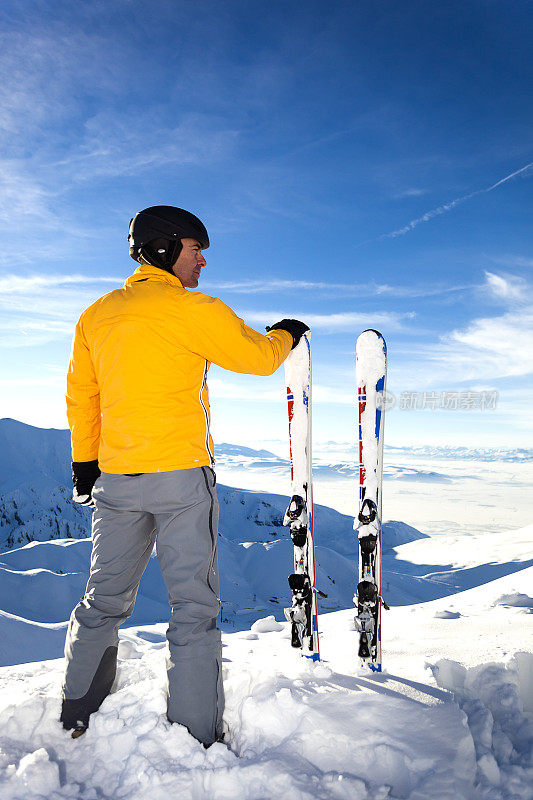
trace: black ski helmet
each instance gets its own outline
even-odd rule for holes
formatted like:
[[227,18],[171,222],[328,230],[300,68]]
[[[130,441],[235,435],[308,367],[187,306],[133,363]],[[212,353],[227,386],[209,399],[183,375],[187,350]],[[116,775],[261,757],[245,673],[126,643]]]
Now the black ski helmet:
[[203,249],[209,247],[209,239],[207,231],[201,220],[191,213],[183,209],[171,206],[153,206],[137,213],[130,223],[128,238],[130,245],[130,256],[140,263],[145,262],[170,272],[182,249],[181,238],[193,238],[200,242]]

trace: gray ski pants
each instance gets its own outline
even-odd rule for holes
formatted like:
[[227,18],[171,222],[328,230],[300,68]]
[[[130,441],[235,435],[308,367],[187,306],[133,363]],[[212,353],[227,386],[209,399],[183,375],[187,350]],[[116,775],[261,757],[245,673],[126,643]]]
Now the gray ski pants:
[[169,649],[168,678],[168,719],[186,726],[197,739],[209,746],[220,734],[224,701],[222,682],[220,633],[215,624],[220,607],[216,542],[218,523],[218,507],[215,472],[208,467],[189,469],[129,476],[102,473],[93,490],[95,505],[92,527],[93,544],[90,574],[85,595],[72,612],[65,644],[66,672],[63,689],[63,709],[70,703],[80,717],[94,712],[110,690],[115,676],[119,626],[132,614],[139,583],[155,543],[157,555],[168,592],[172,612],[167,633]]

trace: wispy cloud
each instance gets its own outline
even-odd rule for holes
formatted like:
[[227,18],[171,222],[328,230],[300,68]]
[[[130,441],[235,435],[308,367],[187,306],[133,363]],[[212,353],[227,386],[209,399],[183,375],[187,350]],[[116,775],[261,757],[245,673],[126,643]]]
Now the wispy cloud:
[[[359,331],[363,328],[377,326],[389,331],[403,329],[405,321],[414,318],[414,312],[397,313],[393,312],[379,312],[357,313],[346,312],[348,313],[318,314],[308,313],[304,314],[306,324],[312,329],[316,329],[324,333],[348,332]],[[293,316],[295,311],[245,311],[239,314],[250,324],[260,326],[265,326],[277,320]]]
[[405,383],[405,375],[409,375],[410,388],[453,387],[468,381],[471,385],[491,384],[503,378],[528,376],[533,373],[533,285],[522,278],[514,275],[485,272],[485,285],[478,288],[480,292],[504,305],[506,313],[475,318],[464,327],[453,329],[442,335],[437,341],[426,344],[419,342],[415,351],[411,348],[397,354],[397,361],[391,360],[393,383]]
[[0,34],[0,74],[4,77],[0,84],[0,101],[3,109],[0,124],[0,136],[19,151],[43,130],[77,113],[87,96],[98,95],[103,102],[116,99],[124,89],[125,80],[129,77],[127,60],[133,55],[134,44],[121,37],[97,34],[94,26],[88,31],[82,24],[72,25],[52,14],[46,14],[39,19],[28,19],[23,31],[8,25]]
[[526,301],[531,293],[528,285],[525,279],[517,276],[509,275],[499,275],[485,270],[487,291],[494,297],[508,302],[517,301]]
[[533,351],[533,309],[528,308],[520,311],[513,311],[497,317],[489,318],[482,318],[475,320],[464,330],[456,330],[443,340],[441,355],[450,365],[456,365],[458,370],[470,378],[486,379],[528,375],[533,372],[533,365],[530,355]]
[[47,225],[52,221],[53,217],[49,204],[51,193],[37,177],[32,173],[28,164],[21,160],[13,159],[0,159],[0,223],[9,224],[10,228],[14,225],[19,227],[27,225],[29,221],[34,221],[42,225]]
[[[68,237],[83,239],[96,236],[97,232],[89,228],[86,221],[73,222],[70,218],[75,211],[63,207],[65,199],[72,190],[79,191],[79,184],[124,176],[137,176],[147,169],[164,169],[174,166],[188,166],[213,164],[231,157],[239,134],[229,127],[216,127],[212,120],[196,115],[186,115],[177,126],[166,128],[154,125],[152,120],[137,118],[135,127],[131,125],[131,120],[119,120],[114,112],[102,113],[88,122],[85,138],[73,137],[74,143],[60,160],[53,159],[48,152],[37,151],[30,159],[0,159],[0,226],[5,230],[8,241],[0,255],[0,261],[8,261],[19,256],[21,261],[27,261],[28,251],[20,245],[18,234],[43,244],[43,235],[54,233],[61,241],[56,250],[60,254]],[[31,224],[31,237],[27,236]],[[9,251],[6,259],[6,245]]]
[[54,170],[47,155],[37,153],[29,159],[0,158],[0,229],[2,233],[2,247],[0,251],[0,264],[18,266],[37,262],[55,261],[80,250],[80,244],[97,238],[98,232],[88,224],[86,219],[75,219],[76,212],[73,206],[62,202],[62,195],[72,187],[72,182],[67,175],[61,176],[59,172]]
[[426,222],[451,210],[458,205],[476,196],[490,192],[509,181],[521,175],[527,174],[533,167],[533,162],[530,163],[506,176],[492,185],[486,188],[472,192],[440,206],[427,212],[420,217],[413,220],[401,228],[383,235],[378,238],[394,238],[405,234],[412,230],[420,224]]
[[100,112],[85,123],[85,136],[65,158],[57,162],[52,166],[68,171],[73,182],[93,180],[102,176],[137,175],[141,170],[166,167],[170,165],[206,165],[229,157],[234,149],[239,135],[238,131],[224,124],[215,125],[213,118],[197,113],[181,114],[179,125],[168,127],[154,124],[153,115],[146,112],[137,114],[135,126],[131,125],[131,118],[127,115],[119,115],[113,110]]
[[13,294],[20,294],[27,295],[35,293],[40,294],[43,289],[59,287],[65,285],[84,285],[104,283],[105,284],[109,283],[118,286],[122,284],[123,280],[117,276],[87,276],[76,274],[72,275],[33,275],[28,277],[24,277],[13,275],[8,275],[0,276],[0,304],[2,295]]
[[394,199],[403,199],[411,197],[417,197],[422,196],[428,193],[429,190],[413,188],[409,188],[411,189],[406,189],[393,195]]
[[98,235],[88,224],[86,210],[89,206],[93,217],[92,199],[86,203],[84,216],[79,220],[80,194],[68,203],[69,193],[79,192],[79,184],[139,175],[144,171],[184,166],[213,164],[232,157],[239,135],[235,127],[235,115],[222,115],[204,103],[208,113],[202,114],[198,103],[192,104],[176,98],[172,113],[156,101],[131,104],[132,100],[128,90],[134,69],[138,68],[139,56],[136,44],[126,36],[116,36],[116,32],[104,33],[106,26],[85,28],[83,9],[72,9],[72,27],[57,14],[44,15],[41,20],[27,18],[21,31],[15,23],[0,33],[0,153],[9,154],[0,161],[0,225],[5,231],[0,263],[35,261],[35,251],[21,245],[21,241],[39,242],[40,254],[54,258],[65,252],[66,239]]
[[491,186],[481,191],[485,192],[489,192],[519,175],[531,170],[533,166],[533,162],[530,163],[508,175],[498,181]]
[[4,314],[4,318],[0,323],[0,345],[6,348],[36,347],[60,340],[67,340],[71,338],[74,330],[74,323],[67,320],[56,319],[51,316],[40,315],[37,308],[31,315],[29,313],[10,316]]
[[533,258],[515,255],[507,255],[509,256],[493,257],[489,259],[494,263],[503,266],[528,269],[533,268]]
[[522,378],[533,373],[533,363],[530,355],[533,350],[533,307],[519,307],[498,316],[477,318],[465,327],[455,329],[440,337],[438,341],[427,343],[420,342],[415,349],[396,350],[395,357],[390,360],[390,384],[392,392],[398,390],[444,389],[448,390],[463,386],[494,385],[506,378]]
[[230,292],[236,294],[262,294],[274,292],[304,291],[319,292],[323,295],[337,296],[374,297],[378,295],[385,295],[391,297],[410,298],[434,296],[462,291],[477,288],[476,284],[463,284],[448,286],[444,284],[403,286],[370,283],[334,283],[315,281],[270,279],[266,280],[224,281],[217,282],[207,280],[202,282],[201,289],[205,291],[213,290]]
[[299,290],[321,291],[327,289],[348,289],[355,292],[359,288],[363,288],[355,284],[330,284],[323,282],[318,282],[298,280],[287,280],[270,279],[266,280],[217,281],[202,280],[202,289],[231,291],[232,293],[245,294],[257,294],[290,290],[301,291]]
[[111,284],[115,287],[124,283],[121,279],[108,276],[93,277],[74,274],[69,276],[57,275],[37,275],[26,277],[7,275],[0,277],[0,309],[2,313],[2,319],[0,323],[0,344],[5,347],[33,347],[60,340],[71,340],[75,323],[82,310],[96,300],[102,293],[102,285]]
[[[65,275],[56,274],[23,276],[7,275],[0,277],[0,307],[3,311],[4,320],[0,328],[0,342],[5,346],[28,346],[71,337],[76,320],[83,309],[100,296],[102,285],[110,285],[110,289],[122,285],[123,281],[119,276],[88,276],[79,274]],[[380,311],[360,313],[305,314],[305,320],[310,327],[323,333],[350,332],[366,327],[380,326],[386,330],[398,330],[403,328],[406,321],[415,317],[414,312],[397,313]],[[277,320],[294,315],[294,311],[275,310],[271,311],[243,310],[238,313],[251,325],[261,329]]]

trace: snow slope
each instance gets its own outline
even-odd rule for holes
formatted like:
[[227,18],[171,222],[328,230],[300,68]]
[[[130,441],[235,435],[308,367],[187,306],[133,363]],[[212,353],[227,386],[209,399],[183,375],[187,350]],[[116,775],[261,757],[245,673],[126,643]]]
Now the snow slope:
[[[385,542],[397,546],[385,546],[383,558],[383,593],[390,606],[402,606],[442,599],[454,608],[461,590],[496,585],[497,579],[508,576],[511,583],[499,593],[506,596],[508,605],[528,604],[528,592],[521,598],[512,588],[512,576],[526,574],[533,564],[529,557],[533,526],[501,534],[473,534],[469,537],[427,537],[403,523],[391,523],[385,525]],[[59,656],[62,651],[61,624],[67,620],[72,609],[84,592],[90,561],[90,540],[35,542],[0,555],[0,665],[18,663],[18,649],[13,647],[13,636],[25,640],[25,661]],[[283,507],[284,499],[269,495],[231,490],[234,509],[240,513],[243,507],[253,513],[233,517],[229,498],[226,512],[228,527],[222,526],[234,539],[219,535],[222,611],[222,629],[227,630],[244,630],[260,617],[271,614],[279,620],[284,620],[283,608],[290,603],[287,576],[292,559],[292,546],[286,534],[272,539],[269,526],[254,524],[262,514],[269,515],[273,507]],[[356,567],[351,519],[324,508],[324,529],[329,520],[330,540],[325,533],[317,540],[330,541],[316,547],[318,584],[329,596],[319,601],[319,612],[352,607]],[[167,595],[157,560],[153,555],[142,580],[134,612],[127,626],[167,621],[169,614]],[[338,543],[347,553],[338,552],[334,547],[344,528],[345,544]],[[29,627],[23,633],[26,620]]]
[[[532,655],[521,652],[501,662],[467,667],[454,660],[461,653],[459,641],[444,657],[427,644],[427,618],[422,606],[391,610],[391,625],[404,643],[403,659],[412,666],[402,670],[398,656],[390,653],[384,675],[358,674],[355,661],[356,637],[351,622],[352,612],[338,612],[321,616],[323,663],[313,665],[290,648],[288,627],[267,619],[255,624],[251,631],[223,635],[227,725],[231,750],[218,743],[206,751],[179,725],[170,726],[165,717],[165,641],[163,624],[133,628],[121,632],[119,671],[113,693],[105,700],[85,736],[75,741],[58,724],[62,659],[0,669],[0,795],[3,800],[124,798],[128,800],[167,800],[168,796],[201,800],[264,800],[286,796],[300,800],[400,800],[531,800],[533,772],[533,728],[527,712],[533,710]],[[517,645],[517,624],[509,637],[504,628],[525,613],[514,606],[496,626],[511,652]],[[469,593],[463,593],[462,606],[465,613],[470,607]],[[398,611],[411,617],[402,622]]]
[[[22,637],[26,642],[23,660],[37,660],[59,656],[62,651],[65,620],[84,592],[89,570],[91,546],[90,539],[33,542],[0,554],[0,665],[18,663],[19,654],[13,638]],[[237,630],[248,627],[256,619],[268,612],[283,620],[283,608],[290,603],[286,571],[292,562],[292,546],[284,529],[279,531],[280,538],[271,541],[278,531],[267,524],[256,524],[263,514],[268,523],[272,507],[265,498],[284,509],[285,498],[230,490],[226,495],[222,486],[219,495],[227,500],[222,527],[232,538],[219,535],[219,548],[223,628]],[[327,587],[328,597],[321,602],[323,610],[351,607],[355,569],[355,541],[351,528],[352,520],[324,508],[324,522],[331,537],[331,546],[317,546],[318,574],[321,587]],[[133,615],[127,625],[168,620],[169,605],[157,558],[153,555],[143,576]],[[401,523],[390,523],[387,528],[391,553],[393,544],[423,538],[423,534]],[[340,549],[349,551],[346,556],[334,548],[337,539]],[[235,518],[231,512],[232,504],[238,513]],[[23,633],[25,620],[30,627]]]
[[[229,728],[231,751],[218,744],[206,752],[181,726],[169,726],[165,717],[165,624],[132,626],[121,631],[117,683],[83,738],[74,742],[58,723],[63,659],[0,668],[0,796],[2,800],[123,798],[156,800],[174,796],[199,800],[266,800],[287,794],[301,800],[313,798],[440,800],[527,800],[533,799],[533,656],[531,652],[533,567],[526,567],[468,589],[424,602],[392,608],[383,618],[385,673],[377,676],[358,670],[352,609],[319,616],[322,662],[315,666],[290,648],[288,626],[269,617],[236,634],[223,633],[223,654],[227,700],[225,720]],[[6,644],[15,661],[61,653],[65,625],[37,624],[4,613],[0,615],[2,644]],[[27,567],[42,549],[44,563],[69,568],[88,541],[35,543],[5,554],[17,568]],[[505,550],[515,566],[523,566],[533,527],[486,538],[485,557],[493,560]],[[449,557],[450,549],[437,537],[419,539],[391,551],[391,558],[407,550],[412,568]],[[460,550],[459,566],[468,567],[481,552],[479,537]]]

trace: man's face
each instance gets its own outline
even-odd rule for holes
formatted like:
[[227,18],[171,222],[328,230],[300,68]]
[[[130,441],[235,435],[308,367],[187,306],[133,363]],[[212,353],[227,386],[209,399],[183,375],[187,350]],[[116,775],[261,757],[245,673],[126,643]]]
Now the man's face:
[[201,251],[201,245],[197,240],[190,238],[185,238],[181,240],[182,242],[182,249],[178,258],[172,268],[173,272],[180,280],[185,288],[196,288],[198,285],[201,269],[206,266],[206,261]]

